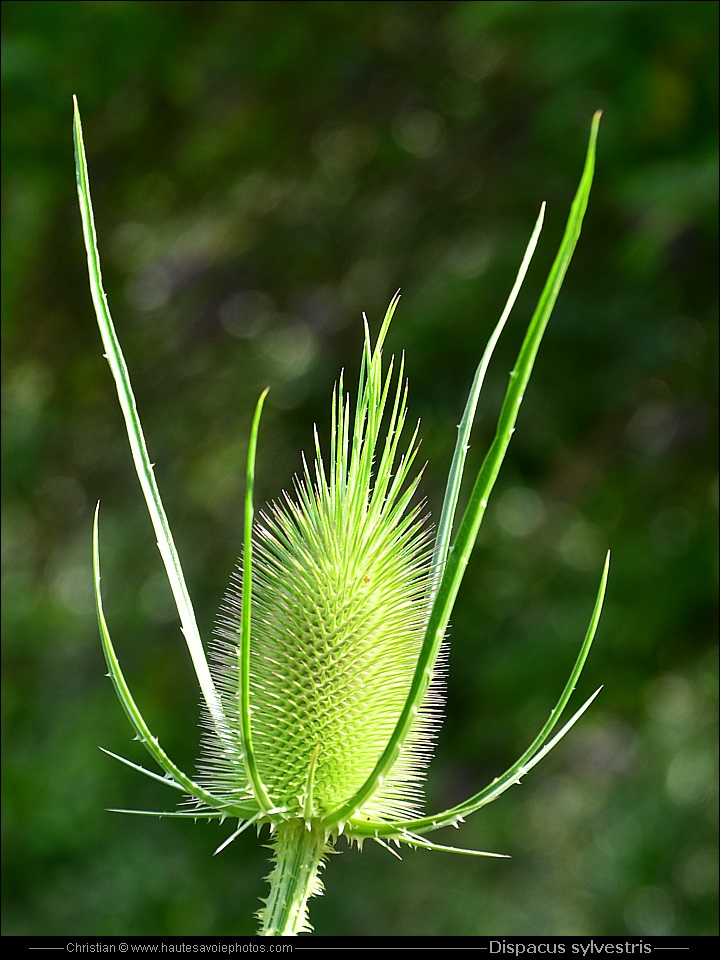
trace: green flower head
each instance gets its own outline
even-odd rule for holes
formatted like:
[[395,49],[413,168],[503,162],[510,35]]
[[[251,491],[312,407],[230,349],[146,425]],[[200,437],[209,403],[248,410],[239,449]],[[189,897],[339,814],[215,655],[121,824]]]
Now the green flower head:
[[[416,467],[417,431],[403,444],[406,392],[402,367],[393,383],[393,362],[385,375],[382,368],[382,343],[398,300],[393,299],[374,350],[367,329],[362,369],[354,416],[341,379],[333,397],[331,450],[326,465],[315,433],[315,460],[295,482],[294,497],[286,494],[255,522],[251,544],[226,596],[215,652],[215,674],[225,717],[230,719],[232,750],[209,722],[207,788],[230,799],[241,782],[251,797],[255,790],[271,807],[281,807],[285,818],[321,819],[332,829],[369,821],[384,823],[420,815],[421,785],[440,715],[437,663],[432,665],[433,681],[416,706],[400,754],[384,776],[374,770],[402,715],[419,658],[431,608],[432,562],[430,530],[414,497],[421,476]],[[247,716],[238,700],[239,647],[248,651]],[[250,630],[243,636],[243,599],[250,595]],[[359,793],[369,780],[373,789]]]
[[[543,222],[543,205],[508,302],[479,363],[462,418],[437,528],[433,531],[419,496],[418,429],[406,426],[408,397],[403,361],[383,363],[383,345],[400,297],[393,298],[374,343],[367,322],[358,388],[353,399],[340,376],[332,398],[330,445],[324,453],[315,431],[314,455],[294,481],[294,488],[255,516],[253,499],[259,428],[266,391],[259,399],[251,427],[246,472],[243,556],[226,594],[208,657],[201,639],[146,447],[127,371],[103,292],[79,114],[75,103],[76,170],[92,293],[105,353],[114,376],[137,471],[204,702],[202,749],[198,776],[190,777],[174,764],[151,733],[129,689],[111,641],[101,599],[97,510],[93,538],[96,605],[103,648],[116,692],[136,734],[164,775],[118,759],[184,794],[180,808],[160,815],[237,821],[217,853],[252,824],[268,827],[274,854],[269,895],[260,914],[263,935],[290,935],[309,930],[306,901],[321,890],[319,871],[341,835],[360,846],[368,837],[379,843],[456,851],[428,840],[426,834],[461,821],[518,782],[558,742],[588,707],[599,690],[555,731],[587,657],[598,623],[608,575],[608,557],[586,636],[568,680],[546,723],[521,757],[487,787],[449,810],[424,814],[422,787],[441,719],[447,630],[453,606],[515,423],[537,352],[578,238],[592,182],[599,114],[593,120],[585,166],[560,247],[511,375],[495,435],[460,516],[456,515],[470,433],[485,373],[532,257]],[[463,850],[474,856],[500,855]]]

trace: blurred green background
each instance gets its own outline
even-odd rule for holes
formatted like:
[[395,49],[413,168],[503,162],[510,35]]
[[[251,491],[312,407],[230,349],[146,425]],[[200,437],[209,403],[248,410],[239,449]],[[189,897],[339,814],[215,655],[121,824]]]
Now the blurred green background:
[[182,767],[197,758],[198,693],[133,469],[111,378],[103,359],[90,300],[73,171],[71,95],[81,104],[106,289],[131,371],[152,457],[201,627],[207,637],[240,547],[244,463],[251,410],[261,388],[271,385],[260,441],[258,499],[265,502],[290,484],[316,423],[327,438],[331,389],[341,367],[357,374],[363,309],[376,328],[395,289],[404,291],[389,346],[408,355],[411,415],[422,417],[425,496],[437,517],[457,424],[476,363],[505,301],[542,199],[548,202],[546,228],[522,295],[491,369],[470,455],[476,466],[487,446],[513,358],[558,242],[581,169],[592,112],[603,108],[596,177],[584,233],[548,332],[452,623],[447,719],[428,783],[429,807],[447,807],[502,772],[536,734],[563,684],[586,626],[607,546],[614,555],[606,612],[577,697],[605,684],[601,697],[563,745],[499,802],[436,841],[511,853],[509,862],[409,851],[401,864],[375,845],[331,859],[310,916],[319,935],[716,934],[717,234],[717,3],[698,2],[53,2],[3,3],[3,835],[4,934],[250,934],[268,854],[249,833],[213,859],[229,827],[116,816],[107,807],[169,808],[175,795],[100,753],[98,745],[145,763],[105,674],[92,601],[90,542],[92,509],[100,497],[106,612],[127,675],[153,730]]

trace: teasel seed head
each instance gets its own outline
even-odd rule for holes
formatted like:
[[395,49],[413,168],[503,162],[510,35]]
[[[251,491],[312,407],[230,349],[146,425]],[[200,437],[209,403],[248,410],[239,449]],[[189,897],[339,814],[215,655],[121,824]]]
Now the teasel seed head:
[[[429,617],[432,554],[431,531],[416,493],[422,471],[417,468],[418,429],[403,443],[407,393],[401,360],[397,377],[393,375],[394,360],[383,370],[382,347],[398,297],[392,301],[374,349],[366,325],[364,356],[354,410],[340,378],[333,395],[330,455],[326,465],[316,431],[314,462],[295,478],[293,495],[286,493],[262,512],[253,527],[250,647],[249,714],[257,772],[273,808],[283,808],[283,818],[323,819],[349,800],[367,782],[393,733],[408,695]],[[238,787],[249,788],[240,730],[239,673],[244,572],[241,562],[226,593],[213,650],[213,673],[230,729],[230,744],[208,723],[204,768],[208,790],[216,796],[236,797]],[[442,663],[442,658],[391,772],[352,817],[385,822],[410,819],[421,814],[422,782],[432,751],[441,714]]]

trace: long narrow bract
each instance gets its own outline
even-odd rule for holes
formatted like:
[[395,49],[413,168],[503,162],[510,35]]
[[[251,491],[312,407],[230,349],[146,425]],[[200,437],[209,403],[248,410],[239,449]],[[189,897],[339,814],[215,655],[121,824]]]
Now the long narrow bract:
[[444,574],[454,522],[471,432],[482,386],[492,355],[519,293],[537,245],[544,219],[545,207],[543,203],[512,290],[499,320],[489,339],[474,378],[458,430],[458,434],[441,511],[433,557],[433,599],[436,595]]
[[136,471],[155,532],[159,549],[181,622],[182,630],[208,711],[220,735],[224,734],[225,726],[219,701],[211,675],[178,555],[158,489],[145,441],[127,368],[111,317],[103,287],[80,116],[77,99],[73,96],[75,161],[77,185],[92,297],[107,360],[117,387],[118,396],[127,431]]

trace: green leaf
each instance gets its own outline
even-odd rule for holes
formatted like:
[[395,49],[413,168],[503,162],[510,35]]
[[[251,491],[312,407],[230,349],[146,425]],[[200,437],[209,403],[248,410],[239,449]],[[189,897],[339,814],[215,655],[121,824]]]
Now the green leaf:
[[105,352],[116,386],[137,474],[156,536],[159,549],[178,612],[182,629],[204,699],[213,722],[221,736],[225,735],[225,722],[220,702],[215,689],[177,552],[155,479],[152,465],[148,453],[125,360],[112,321],[103,287],[79,109],[74,96],[74,139],[77,188],[86,249],[91,292],[97,320]]
[[[456,824],[465,817],[496,799],[519,780],[553,749],[580,718],[599,694],[601,688],[595,691],[553,738],[548,742],[550,735],[557,725],[576,686],[588,656],[598,627],[608,581],[610,558],[609,551],[606,558],[596,601],[581,649],[568,679],[548,719],[532,743],[515,763],[485,788],[465,801],[438,814],[400,823],[393,826],[423,833]],[[386,824],[352,821],[352,833],[383,836],[390,833]]]
[[261,395],[257,403],[252,425],[247,458],[244,528],[244,544],[242,578],[241,619],[241,640],[239,650],[239,720],[243,757],[248,778],[258,804],[267,812],[273,806],[258,771],[253,747],[250,710],[251,608],[252,582],[252,533],[254,517],[253,499],[256,455],[260,419],[267,392],[267,388]]
[[[139,739],[156,762],[170,777],[173,784],[178,786],[207,806],[226,810],[228,814],[246,816],[246,808],[241,804],[230,804],[213,796],[193,781],[176,766],[160,746],[157,738],[153,736],[133,698],[119,664],[109,633],[103,608],[100,584],[100,569],[98,539],[99,503],[95,512],[93,530],[93,562],[96,608],[102,645],[109,672],[118,697]],[[129,761],[122,760],[133,767]]]
[[489,340],[477,369],[460,424],[439,521],[433,560],[432,596],[435,596],[443,575],[450,545],[450,541],[469,443],[469,439],[482,386],[492,355],[519,293],[537,244],[544,220],[545,204],[543,203],[508,300],[501,316]]

